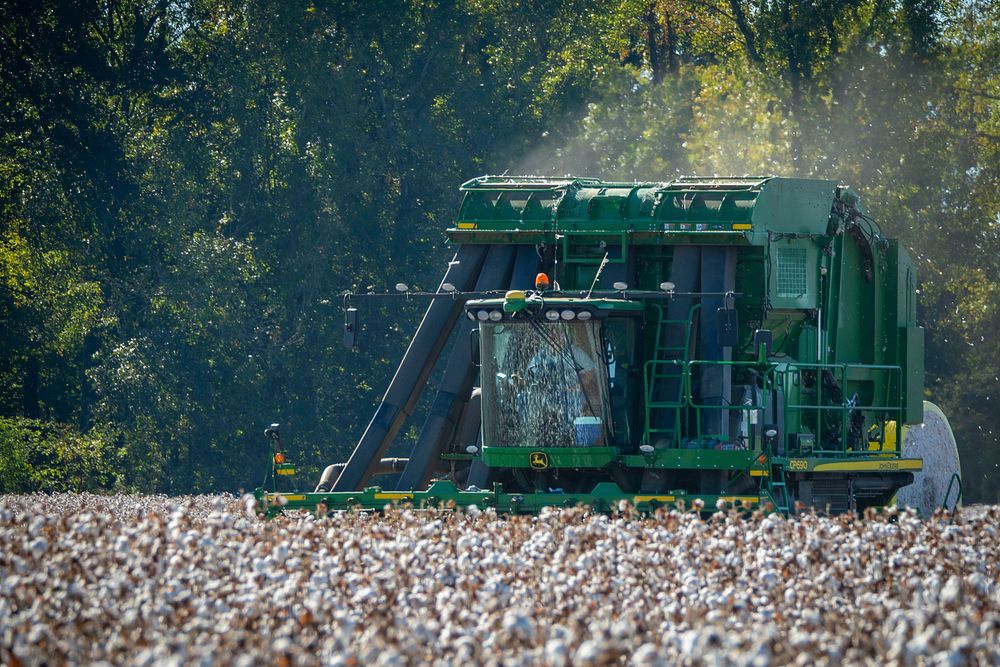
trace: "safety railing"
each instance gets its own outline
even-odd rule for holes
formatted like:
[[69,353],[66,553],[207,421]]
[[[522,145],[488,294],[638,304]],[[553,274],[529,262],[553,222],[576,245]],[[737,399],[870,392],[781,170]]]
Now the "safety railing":
[[[784,389],[786,396],[794,395],[790,387],[799,387],[799,396],[810,396],[812,401],[796,403],[786,401],[784,412],[786,425],[793,415],[805,420],[816,437],[816,445],[809,454],[828,457],[846,456],[899,457],[899,446],[886,447],[885,435],[887,422],[894,420],[898,426],[903,411],[901,389],[902,368],[894,365],[805,363],[793,362],[775,368],[775,383]],[[873,387],[883,387],[885,392],[880,403],[862,404],[856,394],[847,395],[849,381],[862,380],[870,381]],[[877,440],[871,441],[867,427],[873,421],[877,427]],[[859,430],[852,434],[852,417],[857,414],[861,415]],[[839,444],[836,448],[823,445],[832,441]]]
[[[698,442],[703,442],[710,438],[722,438],[718,433],[708,433],[703,427],[705,411],[740,411],[748,414],[748,424],[761,422],[768,407],[769,391],[760,391],[758,400],[736,404],[697,402],[693,389],[694,370],[705,366],[725,366],[750,369],[764,374],[764,383],[769,384],[766,376],[771,373],[771,369],[761,367],[758,362],[744,361],[716,361],[694,360],[649,360],[644,367],[644,383],[647,393],[647,409],[646,442],[650,444],[651,437],[658,433],[671,433],[670,444],[675,447],[680,446],[684,431]],[[655,400],[651,398],[655,380],[668,377],[678,379],[680,388],[677,400]],[[660,410],[675,409],[674,425],[670,428],[657,428],[650,425],[647,420],[651,410]],[[694,419],[684,428],[684,417],[688,407],[694,411]],[[671,368],[672,373],[657,372],[662,365]],[[739,443],[746,448],[753,448],[753,442]],[[753,434],[747,432],[747,437],[752,439]],[[751,413],[757,413],[754,418],[749,417]]]
[[[644,442],[650,444],[657,433],[669,434],[669,446],[680,447],[686,438],[701,443],[723,439],[718,433],[707,432],[703,427],[707,411],[746,412],[746,424],[762,425],[770,409],[774,389],[781,388],[786,396],[781,415],[787,431],[793,426],[802,432],[813,432],[815,443],[809,451],[789,451],[786,446],[779,449],[795,455],[834,457],[900,457],[899,444],[886,442],[887,423],[894,420],[899,425],[903,413],[901,389],[902,368],[898,366],[859,364],[818,364],[791,362],[779,364],[765,364],[755,361],[675,360],[648,360],[644,366],[647,421]],[[703,376],[705,369],[713,366],[747,370],[756,390],[752,399],[727,404],[718,397],[700,398],[695,395],[695,379]],[[656,377],[676,377],[679,373],[682,390],[676,400],[652,400]],[[849,381],[869,381],[872,387],[882,389],[883,395],[865,404],[854,394],[848,394]],[[649,422],[651,410],[674,409],[675,417],[669,428],[655,428]],[[762,448],[765,444],[757,429],[747,428],[745,434],[727,436],[728,440],[737,442],[740,435],[747,439],[739,445],[754,449]],[[800,398],[795,403],[787,399],[797,393]],[[779,435],[789,445],[787,432]],[[661,372],[661,367],[669,367],[670,373]]]
[[[693,360],[689,362],[686,374],[685,393],[687,404],[694,410],[694,434],[697,442],[701,442],[708,438],[718,437],[719,433],[706,433],[703,427],[706,412],[713,411],[728,414],[735,411],[746,413],[748,425],[763,424],[769,407],[769,399],[773,382],[773,367],[763,366],[757,361]],[[759,399],[726,404],[721,397],[709,397],[713,402],[697,401],[694,392],[694,377],[698,369],[704,370],[713,367],[727,367],[733,370],[743,368],[751,370],[764,387],[756,393]],[[759,449],[764,445],[763,438],[758,439],[749,427],[746,436],[747,440],[741,444],[748,448]]]

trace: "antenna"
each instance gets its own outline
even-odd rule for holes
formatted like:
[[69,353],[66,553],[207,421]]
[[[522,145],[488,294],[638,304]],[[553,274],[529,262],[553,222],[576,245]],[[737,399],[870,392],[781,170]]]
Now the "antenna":
[[609,253],[606,251],[602,260],[596,272],[590,288],[587,293],[586,298],[589,299],[605,267],[608,262]]

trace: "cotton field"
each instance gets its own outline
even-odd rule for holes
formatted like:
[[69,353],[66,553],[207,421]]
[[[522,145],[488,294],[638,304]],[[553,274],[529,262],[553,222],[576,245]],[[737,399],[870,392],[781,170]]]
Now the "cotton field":
[[230,496],[172,498],[144,496],[38,495],[0,497],[0,661],[10,664],[200,664],[357,665],[860,664],[1000,664],[1000,508],[979,508],[924,520],[905,510],[858,518],[805,515],[793,519],[722,511],[705,520],[694,513],[662,510],[653,517],[633,517],[627,507],[612,517],[564,509],[533,517],[503,518],[484,510],[461,513],[390,510],[385,514],[345,514],[326,517],[286,516],[263,522],[248,512],[247,501]]

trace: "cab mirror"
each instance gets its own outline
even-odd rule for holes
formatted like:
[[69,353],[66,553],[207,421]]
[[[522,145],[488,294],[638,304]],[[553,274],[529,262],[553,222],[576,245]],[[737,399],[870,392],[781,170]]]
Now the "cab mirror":
[[344,344],[347,349],[354,349],[357,345],[359,326],[358,308],[350,307],[345,310],[344,333]]

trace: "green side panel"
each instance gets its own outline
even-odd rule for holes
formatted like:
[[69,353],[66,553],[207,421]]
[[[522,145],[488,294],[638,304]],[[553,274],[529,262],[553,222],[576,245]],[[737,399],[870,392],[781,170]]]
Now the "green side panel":
[[755,330],[762,328],[765,307],[768,301],[765,276],[768,272],[768,261],[763,248],[749,247],[739,249],[736,270],[736,282],[737,290],[740,294],[736,299],[736,307],[739,312],[739,319],[741,327],[740,341],[750,340]]
[[903,370],[899,391],[902,397],[903,419],[905,423],[922,423],[924,372],[924,331],[917,326],[916,299],[917,275],[912,258],[898,240],[889,240],[884,255],[884,264],[881,307],[882,325],[881,345],[884,352],[883,363],[900,365]]
[[908,424],[917,424],[923,421],[924,356],[924,331],[922,327],[909,326],[901,329],[902,345],[905,354],[903,398],[904,406],[904,422]]
[[879,337],[876,351],[881,353],[878,359],[879,363],[902,364],[901,345],[898,329],[906,325],[905,318],[906,295],[901,292],[899,253],[900,249],[898,241],[893,240],[886,242],[882,251],[879,290]]
[[830,180],[806,179],[772,178],[762,189],[753,209],[752,220],[755,237],[767,231],[795,234],[810,234],[821,235],[826,233],[838,183]]
[[600,468],[612,463],[618,458],[619,450],[613,447],[562,447],[542,448],[516,447],[496,447],[484,446],[482,450],[483,461],[490,468],[532,468],[536,469],[559,468]]
[[756,458],[760,453],[752,451],[734,451],[699,449],[660,449],[649,455],[631,455],[623,457],[626,467],[647,468],[736,470],[745,470],[755,466]]
[[838,238],[836,247],[840,258],[838,273],[838,282],[840,289],[837,299],[837,321],[835,357],[832,361],[856,363],[872,363],[871,355],[865,353],[873,347],[872,332],[875,325],[869,320],[870,306],[873,290],[872,285],[865,280],[862,256],[854,240],[842,235]]
[[798,330],[796,359],[800,362],[805,363],[818,363],[819,359],[817,355],[818,349],[818,329],[814,326],[809,325],[805,326],[801,326]]
[[785,471],[792,473],[812,472],[839,475],[876,475],[888,472],[912,471],[917,472],[923,470],[923,460],[914,458],[890,458],[873,452],[871,456],[862,457],[858,456],[838,458],[824,457],[794,457],[786,459],[775,459],[774,462],[780,464]]
[[912,259],[907,251],[900,245],[898,240],[892,240],[891,243],[894,250],[897,270],[896,285],[897,302],[896,315],[899,326],[914,326],[917,322],[916,292],[917,284],[916,268]]

